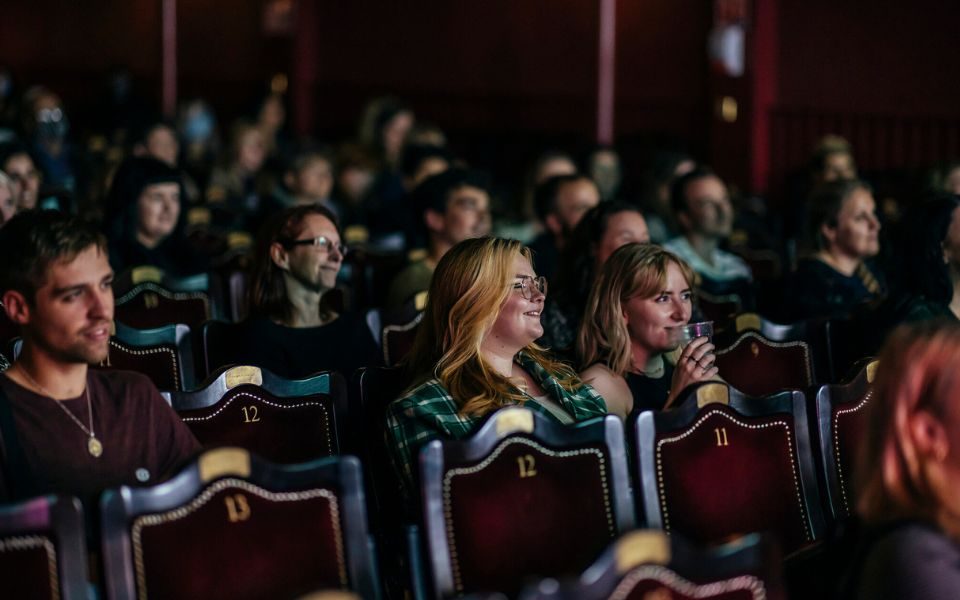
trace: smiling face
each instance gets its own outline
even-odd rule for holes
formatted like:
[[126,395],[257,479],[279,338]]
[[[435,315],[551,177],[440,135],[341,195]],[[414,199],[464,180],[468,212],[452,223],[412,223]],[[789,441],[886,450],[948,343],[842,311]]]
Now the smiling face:
[[299,286],[310,292],[322,293],[334,289],[343,258],[337,248],[341,241],[335,225],[327,218],[318,214],[309,214],[302,220],[300,233],[295,240],[308,240],[322,236],[332,243],[325,248],[309,244],[292,246],[290,249],[278,248],[276,264],[285,271],[285,279],[289,286]]
[[632,242],[649,243],[650,239],[647,225],[645,219],[639,212],[627,210],[615,213],[608,218],[607,225],[602,238],[597,245],[595,269],[598,271],[613,252],[622,246]]
[[180,187],[178,183],[156,183],[145,187],[138,200],[138,225],[137,238],[146,246],[153,247],[172,233],[177,224],[180,212]]
[[866,188],[856,188],[844,201],[838,214],[836,227],[823,226],[823,233],[828,243],[828,250],[853,258],[860,259],[875,256],[879,251],[879,237],[880,224],[876,216],[876,206],[872,195]]
[[98,363],[107,357],[114,302],[112,287],[113,274],[106,255],[98,246],[93,244],[70,261],[53,262],[47,270],[44,283],[36,292],[25,322],[21,322],[24,335],[33,346],[35,352],[41,352],[61,363]]
[[676,345],[676,340],[668,329],[687,323],[692,315],[692,295],[690,283],[685,279],[681,270],[676,263],[671,262],[667,266],[664,285],[654,296],[646,298],[634,296],[623,303],[623,315],[632,345],[640,348],[650,355],[658,354],[672,350]]
[[[544,331],[541,322],[541,315],[545,299],[545,295],[537,290],[528,279],[530,299],[524,296],[524,290],[513,288],[500,308],[497,318],[492,327],[484,336],[483,345],[489,348],[494,347],[514,354],[542,336]],[[530,263],[522,254],[514,258],[511,278],[505,285],[512,286],[521,281],[520,277],[537,277]]]

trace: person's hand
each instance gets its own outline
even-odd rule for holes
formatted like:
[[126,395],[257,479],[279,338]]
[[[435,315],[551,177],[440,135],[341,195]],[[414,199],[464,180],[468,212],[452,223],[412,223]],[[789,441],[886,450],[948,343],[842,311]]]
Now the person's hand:
[[668,405],[672,404],[674,399],[687,387],[694,383],[711,379],[718,374],[718,369],[715,365],[715,347],[707,337],[700,337],[693,340],[684,348],[679,357],[673,375],[670,396],[668,400]]

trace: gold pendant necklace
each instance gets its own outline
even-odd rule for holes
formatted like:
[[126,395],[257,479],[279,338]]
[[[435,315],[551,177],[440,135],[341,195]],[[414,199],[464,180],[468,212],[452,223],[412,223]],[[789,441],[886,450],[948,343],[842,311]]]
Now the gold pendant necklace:
[[76,416],[42,386],[21,366],[20,371],[30,383],[47,396],[62,410],[66,413],[75,424],[88,436],[87,443],[87,449],[89,454],[97,459],[103,454],[103,446],[99,439],[95,435],[93,423],[92,406],[89,394],[89,386],[85,385],[84,394],[88,408],[89,428],[84,425]]

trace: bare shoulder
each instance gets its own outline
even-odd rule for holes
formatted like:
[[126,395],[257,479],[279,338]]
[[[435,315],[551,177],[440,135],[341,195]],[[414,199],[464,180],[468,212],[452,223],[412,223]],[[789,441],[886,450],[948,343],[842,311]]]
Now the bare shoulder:
[[633,398],[625,379],[614,372],[608,367],[601,363],[596,363],[583,371],[580,376],[583,381],[593,387],[604,399],[609,413],[624,417],[632,410]]

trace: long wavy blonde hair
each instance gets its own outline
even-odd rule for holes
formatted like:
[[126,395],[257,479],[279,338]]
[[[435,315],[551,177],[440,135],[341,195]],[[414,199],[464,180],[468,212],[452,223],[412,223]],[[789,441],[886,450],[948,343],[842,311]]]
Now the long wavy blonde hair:
[[[956,426],[958,410],[953,404],[957,402],[956,392],[960,370],[960,323],[944,320],[935,320],[919,324],[899,327],[888,339],[880,355],[872,401],[867,407],[867,422],[854,477],[858,511],[865,521],[874,523],[899,519],[926,519],[941,524],[956,540],[960,535],[957,526],[960,521],[960,502],[956,496],[956,483],[946,481],[936,463],[947,456],[931,456],[931,451],[918,448],[910,426],[914,417],[923,411],[941,423],[947,431]],[[956,465],[960,448],[950,447],[947,451]]]
[[[462,241],[449,250],[438,263],[432,279],[424,315],[407,362],[415,386],[433,377],[438,378],[457,403],[463,415],[481,416],[508,404],[523,403],[527,398],[514,384],[491,368],[482,357],[480,350],[485,336],[495,323],[501,308],[510,294],[516,293],[510,284],[515,280],[514,260],[521,255],[532,262],[531,252],[518,241],[491,237],[485,237]],[[540,347],[532,342],[523,350],[556,378],[565,389],[572,391],[583,385],[570,367],[554,360]]]
[[603,266],[591,290],[577,337],[577,353],[582,369],[601,361],[616,374],[623,376],[633,368],[642,368],[644,365],[633,365],[630,338],[624,315],[623,305],[632,297],[651,298],[662,291],[666,283],[668,265],[673,264],[677,265],[688,285],[693,289],[695,282],[695,274],[688,264],[677,256],[655,244],[630,243],[621,247],[614,252]]

